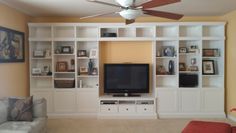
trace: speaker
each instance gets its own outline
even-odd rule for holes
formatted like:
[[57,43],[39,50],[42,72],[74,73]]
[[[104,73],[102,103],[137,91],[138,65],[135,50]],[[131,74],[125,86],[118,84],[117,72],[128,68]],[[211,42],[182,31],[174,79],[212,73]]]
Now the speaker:
[[198,85],[198,74],[179,74],[179,87],[197,87]]

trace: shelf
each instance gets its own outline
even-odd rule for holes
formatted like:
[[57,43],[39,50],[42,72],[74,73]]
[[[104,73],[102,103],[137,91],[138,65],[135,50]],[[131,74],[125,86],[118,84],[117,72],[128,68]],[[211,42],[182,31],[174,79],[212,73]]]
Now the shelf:
[[157,88],[155,89],[162,90],[177,90],[178,87],[176,86],[157,86]]
[[176,75],[156,75],[156,77],[176,77],[178,75],[174,74]]
[[96,75],[80,75],[76,77],[80,78],[98,78],[100,76]]
[[74,74],[76,72],[53,72],[56,74]]
[[30,77],[35,78],[52,78],[52,76],[39,76],[33,75]]
[[156,37],[156,41],[178,41],[178,37]]
[[83,60],[95,59],[99,59],[98,58],[94,58],[84,57],[76,57],[78,58],[76,59]]
[[64,37],[66,38],[53,38],[53,41],[64,41],[62,42],[67,41],[76,41],[76,39],[74,38],[68,38]]
[[179,56],[199,56],[201,54],[197,53],[179,53]]
[[181,41],[183,41],[181,40],[186,41],[184,40],[189,41],[201,40],[201,37],[179,37],[179,40]]
[[204,77],[225,77],[222,75],[201,75]]
[[54,54],[54,56],[75,56],[75,54]]
[[29,38],[29,41],[52,41],[52,38]]
[[225,37],[202,37],[202,40],[225,40]]
[[198,71],[179,71],[179,73],[184,73],[197,74],[200,72]]
[[214,57],[216,56],[211,56],[207,57],[201,57],[204,59],[213,58],[211,59],[215,59],[222,58],[220,56]]
[[98,41],[98,38],[76,38],[76,41]]
[[176,57],[170,57],[165,56],[161,57],[156,57],[156,59],[176,59]]
[[51,60],[52,58],[53,57],[49,57],[43,58],[45,57],[41,58],[40,57],[38,58],[34,57],[30,59],[35,60]]

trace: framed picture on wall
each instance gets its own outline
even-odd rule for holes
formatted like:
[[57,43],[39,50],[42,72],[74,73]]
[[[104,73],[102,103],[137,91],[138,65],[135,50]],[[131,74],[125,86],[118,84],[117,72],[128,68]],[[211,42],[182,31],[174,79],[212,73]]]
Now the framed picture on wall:
[[214,60],[203,60],[202,65],[203,69],[202,70],[204,75],[214,75],[215,73],[215,71]]
[[3,27],[0,27],[0,63],[11,62],[24,62],[24,33],[22,32],[17,31]]

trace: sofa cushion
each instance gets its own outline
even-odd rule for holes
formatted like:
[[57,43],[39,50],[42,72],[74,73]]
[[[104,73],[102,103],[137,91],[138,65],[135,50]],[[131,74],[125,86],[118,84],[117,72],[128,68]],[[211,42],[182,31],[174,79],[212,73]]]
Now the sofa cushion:
[[33,109],[32,111],[33,103],[33,98],[32,96],[24,99],[13,98],[9,98],[8,101],[8,105],[9,103],[8,110],[8,120],[11,121],[32,121],[33,115]]
[[7,113],[8,103],[7,99],[0,99],[0,124],[5,123],[3,122],[7,121]]
[[46,120],[47,122],[46,118],[38,118],[34,119],[32,122],[20,121],[22,122],[18,121],[9,121],[4,123],[0,125],[0,133],[41,133],[45,130],[46,126]]
[[189,122],[187,126],[186,126],[182,132],[183,133],[231,133],[231,125],[230,125],[226,123],[217,122],[213,122],[197,121],[192,121],[190,122]]
[[33,116],[34,118],[41,117],[47,117],[47,110],[46,99],[42,98],[38,99],[34,99],[33,102]]

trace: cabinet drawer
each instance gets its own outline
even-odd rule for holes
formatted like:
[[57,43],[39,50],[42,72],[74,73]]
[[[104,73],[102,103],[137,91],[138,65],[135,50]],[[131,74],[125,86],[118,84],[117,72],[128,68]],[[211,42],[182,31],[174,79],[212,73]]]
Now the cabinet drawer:
[[102,110],[99,110],[103,113],[117,113],[118,111],[118,106],[116,105],[101,105],[100,108]]
[[122,113],[135,113],[135,105],[120,105],[119,108],[119,112]]
[[140,113],[150,113],[154,112],[154,106],[152,105],[137,105],[137,112]]

